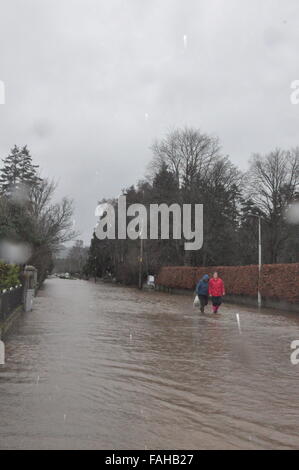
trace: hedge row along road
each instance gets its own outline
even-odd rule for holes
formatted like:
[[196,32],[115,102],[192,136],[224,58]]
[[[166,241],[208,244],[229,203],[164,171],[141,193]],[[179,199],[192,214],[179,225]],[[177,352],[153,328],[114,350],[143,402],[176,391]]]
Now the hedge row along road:
[[[171,288],[184,289],[194,289],[197,281],[201,277],[206,273],[212,275],[214,271],[218,271],[220,276],[224,279],[227,294],[236,295],[241,295],[255,297],[257,296],[259,275],[258,266],[253,265],[249,266],[233,266],[201,267],[162,267],[156,281],[159,285]],[[299,303],[299,262],[292,264],[285,264],[263,265],[261,273],[260,284],[261,295],[266,298],[278,300],[284,300],[291,303]]]

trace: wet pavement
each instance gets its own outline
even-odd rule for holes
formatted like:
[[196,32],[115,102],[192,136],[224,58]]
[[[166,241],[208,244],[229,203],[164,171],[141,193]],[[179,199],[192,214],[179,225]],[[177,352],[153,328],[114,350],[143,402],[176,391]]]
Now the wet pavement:
[[[36,298],[33,311],[22,316],[6,339],[6,364],[0,367],[0,449],[251,449],[282,449],[299,447],[299,365],[290,364],[291,342],[299,338],[299,315],[267,310],[259,313],[256,309],[223,304],[220,315],[211,315],[209,306],[204,316],[192,304],[192,297],[159,293],[154,291],[142,292],[135,289],[77,280],[48,279]],[[240,317],[241,334],[237,324],[236,312]]]

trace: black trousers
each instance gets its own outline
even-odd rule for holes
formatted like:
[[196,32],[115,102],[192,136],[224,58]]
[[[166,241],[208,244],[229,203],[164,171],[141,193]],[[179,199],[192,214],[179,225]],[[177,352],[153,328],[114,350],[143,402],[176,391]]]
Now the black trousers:
[[204,308],[208,303],[208,295],[199,295],[198,298],[199,296],[200,304],[200,308]]
[[222,297],[220,296],[214,297],[216,296],[212,296],[212,305],[216,307],[217,306],[219,307],[221,305],[222,301]]

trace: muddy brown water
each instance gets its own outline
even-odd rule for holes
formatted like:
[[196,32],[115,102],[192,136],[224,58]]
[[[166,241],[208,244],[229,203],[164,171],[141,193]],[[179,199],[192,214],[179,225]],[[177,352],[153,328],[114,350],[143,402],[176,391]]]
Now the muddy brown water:
[[[6,339],[6,364],[0,367],[0,449],[260,449],[299,448],[299,365],[292,365],[290,359],[290,343],[299,337],[299,316],[267,310],[260,312],[251,308],[223,305],[220,316],[211,315],[209,306],[204,316],[192,306],[192,297],[151,292],[140,292],[135,289],[77,280],[48,279],[36,298],[33,311],[22,316]],[[240,316],[241,336],[238,328],[236,313]]]

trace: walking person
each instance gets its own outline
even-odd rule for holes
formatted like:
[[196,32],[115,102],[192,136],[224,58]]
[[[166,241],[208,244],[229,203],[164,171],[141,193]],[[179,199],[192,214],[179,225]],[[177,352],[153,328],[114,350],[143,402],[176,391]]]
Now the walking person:
[[204,309],[207,304],[208,304],[209,286],[209,277],[206,273],[199,281],[197,284],[196,288],[196,292],[198,296],[200,303],[200,309],[201,313],[204,313]]
[[217,272],[214,272],[213,276],[209,281],[209,295],[212,299],[212,307],[213,313],[217,313],[220,306],[222,302],[222,298],[225,294],[225,289],[223,280],[219,277]]

